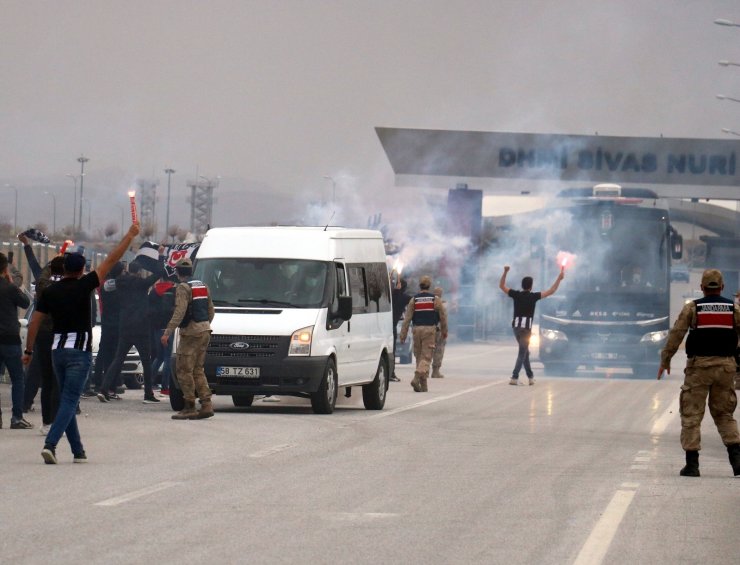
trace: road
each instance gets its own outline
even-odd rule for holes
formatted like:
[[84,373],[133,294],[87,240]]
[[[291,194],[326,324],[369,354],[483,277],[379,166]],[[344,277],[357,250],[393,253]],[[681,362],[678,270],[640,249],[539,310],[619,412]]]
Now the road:
[[[430,393],[414,393],[410,387],[411,365],[399,367],[400,383],[392,383],[385,411],[364,411],[359,390],[349,399],[342,398],[333,416],[314,416],[307,400],[283,398],[278,402],[256,401],[252,408],[235,409],[227,397],[216,397],[216,417],[201,421],[173,422],[168,405],[142,405],[142,391],[128,391],[119,403],[84,400],[81,428],[90,463],[74,465],[64,438],[58,448],[59,465],[44,465],[40,456],[43,439],[37,430],[0,430],[0,514],[3,563],[337,563],[512,564],[737,563],[740,522],[738,480],[733,478],[727,455],[710,420],[705,422],[700,479],[677,476],[684,459],[679,443],[677,401],[683,357],[674,360],[674,375],[665,381],[631,379],[628,372],[581,372],[566,378],[546,378],[536,363],[536,386],[507,385],[516,350],[509,341],[448,346],[444,369],[447,378],[430,380]],[[7,384],[0,387],[7,428],[9,413]],[[34,411],[28,418],[37,425],[41,417]]]

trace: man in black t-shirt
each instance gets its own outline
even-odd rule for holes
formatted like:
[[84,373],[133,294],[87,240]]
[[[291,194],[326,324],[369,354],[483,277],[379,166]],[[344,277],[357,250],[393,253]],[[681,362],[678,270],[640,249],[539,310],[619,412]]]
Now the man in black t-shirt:
[[564,268],[562,268],[555,282],[550,289],[542,292],[532,292],[533,279],[529,276],[522,278],[522,291],[514,290],[506,286],[506,277],[510,268],[507,264],[500,279],[499,288],[514,300],[514,310],[512,324],[513,331],[519,347],[517,359],[509,384],[517,386],[519,373],[523,365],[529,381],[529,386],[535,383],[529,359],[529,344],[533,319],[537,301],[555,293],[564,276]]
[[91,294],[126,251],[139,231],[139,223],[134,223],[119,244],[95,270],[83,276],[86,260],[81,253],[70,253],[64,256],[64,278],[44,289],[39,298],[29,327],[23,361],[26,366],[30,363],[34,345],[40,325],[48,315],[52,318],[54,335],[52,349],[54,369],[59,384],[60,402],[56,417],[46,437],[42,454],[45,464],[57,464],[55,448],[65,432],[76,464],[86,462],[87,458],[81,441],[76,418],[76,409],[89,373],[92,357]]

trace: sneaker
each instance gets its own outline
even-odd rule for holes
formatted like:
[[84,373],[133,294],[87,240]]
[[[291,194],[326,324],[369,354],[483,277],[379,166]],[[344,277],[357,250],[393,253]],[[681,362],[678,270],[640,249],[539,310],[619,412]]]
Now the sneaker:
[[23,418],[19,419],[21,420],[13,421],[11,419],[11,423],[10,428],[13,429],[32,429],[34,426]]
[[165,396],[169,396],[170,392],[170,390],[168,389],[161,389],[160,391],[160,395]]
[[87,390],[82,393],[81,398],[86,399],[93,398],[97,396],[96,392],[92,390]]
[[45,424],[43,424],[39,429],[40,434],[45,435],[47,435],[49,432],[51,425]]
[[57,464],[57,460],[55,454],[55,447],[49,445],[45,445],[41,453],[42,456],[46,464]]
[[108,395],[108,399],[111,400],[117,400],[119,401],[123,399],[116,393],[109,393]]
[[124,386],[120,386],[116,387],[115,393],[119,395],[124,394],[126,391],[126,387]]
[[510,385],[518,386],[518,379],[516,378],[511,378],[509,382]]
[[84,451],[81,452],[73,455],[73,463],[87,463],[87,458],[86,454]]
[[96,395],[100,402],[106,403],[110,401],[110,399],[109,395],[103,392],[98,392],[97,395]]
[[145,396],[144,401],[143,399],[143,404],[153,404],[160,403],[161,401],[153,395],[151,396]]
[[395,375],[393,375],[388,379],[392,382],[401,382],[401,380]]
[[535,379],[533,377],[529,377],[531,378],[528,378],[529,386],[533,386],[535,383]]

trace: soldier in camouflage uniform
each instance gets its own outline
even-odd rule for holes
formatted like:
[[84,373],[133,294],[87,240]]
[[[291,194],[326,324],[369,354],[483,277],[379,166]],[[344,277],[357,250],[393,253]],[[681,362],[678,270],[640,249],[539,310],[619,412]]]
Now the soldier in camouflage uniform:
[[410,384],[416,392],[428,392],[427,381],[434,351],[436,338],[437,324],[439,324],[442,338],[446,340],[448,333],[446,310],[441,299],[429,291],[433,280],[427,275],[421,277],[419,283],[420,291],[409,302],[405,312],[400,337],[401,344],[405,342],[408,334],[409,325],[413,320],[413,341],[414,355],[416,359],[416,368],[413,379]]
[[681,476],[699,477],[699,451],[701,447],[700,429],[708,398],[709,409],[722,440],[726,447],[735,477],[740,475],[740,435],[733,415],[737,402],[734,386],[735,366],[734,356],[740,331],[740,310],[731,300],[719,295],[724,287],[721,271],[710,269],[703,272],[701,284],[704,297],[690,302],[685,305],[671,330],[665,347],[661,353],[661,364],[656,378],[661,379],[664,370],[670,375],[670,362],[687,332],[689,333],[686,344],[687,363],[684,373],[684,382],[680,391],[681,443],[686,453],[686,464],[680,472]]
[[[436,329],[435,346],[432,363],[432,371],[431,378],[444,378],[444,375],[440,371],[446,347],[446,338],[442,338],[442,333],[440,325],[438,324]],[[443,291],[442,287],[434,287],[434,295],[442,299]]]

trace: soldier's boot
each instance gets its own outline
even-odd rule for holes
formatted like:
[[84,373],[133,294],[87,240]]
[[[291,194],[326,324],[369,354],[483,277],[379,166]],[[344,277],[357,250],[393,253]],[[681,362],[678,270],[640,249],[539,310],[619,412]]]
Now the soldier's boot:
[[681,476],[698,477],[700,476],[699,465],[699,451],[695,450],[686,451],[686,465],[681,469],[680,474]]
[[732,444],[727,446],[727,450],[729,455],[729,459],[733,470],[734,476],[740,476],[740,444]]
[[423,392],[428,392],[427,377],[428,376],[422,376],[420,380],[420,391]]
[[444,378],[444,376],[442,373],[441,375],[440,368],[438,367],[433,367],[431,378]]
[[175,420],[183,420],[198,419],[198,412],[195,408],[195,400],[191,401],[185,400],[183,409],[170,417]]
[[197,419],[204,419],[209,418],[214,416],[214,412],[211,399],[210,399],[200,401],[201,407],[197,414]]
[[421,392],[420,381],[421,376],[419,372],[415,372],[413,380],[409,383],[415,392]]

